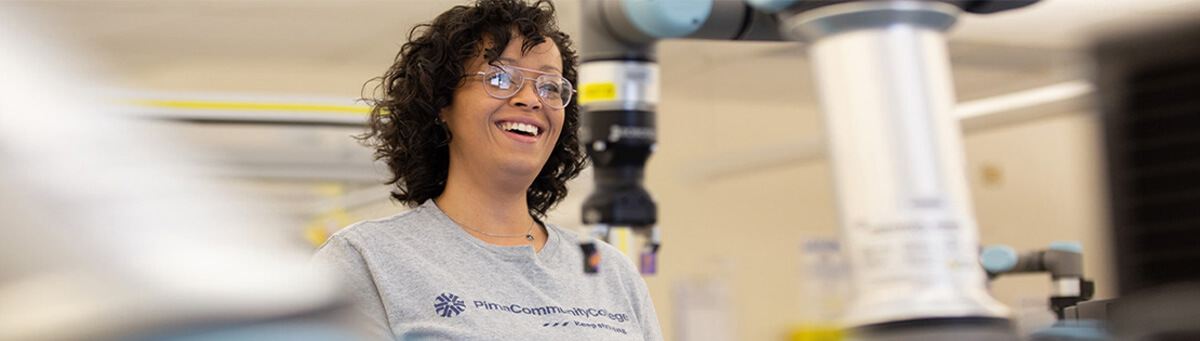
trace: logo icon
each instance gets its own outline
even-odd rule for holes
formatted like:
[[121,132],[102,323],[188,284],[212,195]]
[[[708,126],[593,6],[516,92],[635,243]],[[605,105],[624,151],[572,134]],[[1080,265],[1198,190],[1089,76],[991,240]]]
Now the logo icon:
[[460,314],[465,308],[465,303],[456,295],[447,293],[443,293],[435,299],[437,302],[434,306],[438,314],[443,317],[451,317]]

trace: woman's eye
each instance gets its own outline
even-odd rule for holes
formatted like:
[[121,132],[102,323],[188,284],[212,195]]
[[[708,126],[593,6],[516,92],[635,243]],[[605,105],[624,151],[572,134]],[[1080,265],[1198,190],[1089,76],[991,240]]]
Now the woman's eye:
[[499,73],[491,76],[487,81],[492,85],[498,87],[502,89],[508,89],[511,85],[511,76],[503,73]]

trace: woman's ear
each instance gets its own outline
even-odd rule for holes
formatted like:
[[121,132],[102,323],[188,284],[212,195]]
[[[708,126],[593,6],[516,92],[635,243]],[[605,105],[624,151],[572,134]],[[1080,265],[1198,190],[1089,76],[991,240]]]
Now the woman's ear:
[[445,140],[439,144],[439,147],[449,146],[448,145],[452,137],[452,135],[448,125],[442,117],[449,116],[445,114],[447,110],[441,110],[434,119],[434,123],[441,128],[443,133],[445,137]]
[[448,107],[441,109],[437,114],[435,118],[435,122],[441,125],[445,126],[447,121],[446,118],[449,116],[447,112],[449,111],[449,107]]

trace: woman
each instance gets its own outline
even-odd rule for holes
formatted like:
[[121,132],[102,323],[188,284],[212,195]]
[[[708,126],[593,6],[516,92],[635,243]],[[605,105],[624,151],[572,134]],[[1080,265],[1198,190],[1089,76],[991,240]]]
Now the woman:
[[457,6],[437,17],[432,23],[415,27],[393,65],[382,78],[382,94],[375,101],[367,132],[362,138],[391,169],[394,199],[414,209],[388,218],[357,223],[338,232],[317,251],[316,259],[332,266],[342,276],[368,319],[385,337],[405,339],[593,339],[608,340],[661,339],[661,333],[648,292],[632,262],[610,245],[601,245],[602,259],[625,260],[606,264],[597,275],[584,274],[576,233],[540,221],[548,210],[566,195],[566,181],[577,175],[586,160],[577,142],[578,108],[573,101],[576,58],[568,36],[556,28],[553,5],[545,1],[530,5],[518,0],[480,0],[470,6]]

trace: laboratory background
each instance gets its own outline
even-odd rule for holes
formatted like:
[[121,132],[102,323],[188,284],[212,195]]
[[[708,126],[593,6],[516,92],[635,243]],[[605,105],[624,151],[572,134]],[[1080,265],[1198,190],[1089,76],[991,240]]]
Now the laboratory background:
[[[165,331],[211,321],[255,321],[333,306],[333,282],[307,271],[306,260],[332,233],[355,222],[391,216],[407,209],[389,199],[388,170],[357,140],[370,107],[360,99],[370,94],[414,25],[427,21],[460,1],[7,1],[0,4],[1,101],[0,150],[1,184],[0,340],[127,338],[131,331]],[[963,13],[945,35],[954,102],[951,116],[961,129],[961,166],[976,227],[979,258],[990,268],[985,290],[1007,308],[1006,317],[1022,340],[1062,324],[1050,300],[1065,291],[1093,302],[1122,298],[1123,275],[1148,283],[1179,282],[1192,293],[1170,301],[1195,303],[1161,315],[1196,322],[1200,273],[1200,166],[1200,69],[1199,0],[1042,0],[1030,5],[989,14]],[[644,186],[657,204],[658,248],[652,273],[644,273],[666,340],[840,340],[845,314],[854,300],[827,129],[809,45],[803,42],[664,39],[657,43],[659,87],[654,151],[645,164]],[[1190,62],[1166,74],[1182,76],[1153,88],[1173,94],[1178,118],[1137,129],[1161,129],[1153,143],[1179,143],[1156,154],[1157,160],[1178,160],[1178,165],[1132,175],[1108,155],[1135,143],[1113,138],[1106,96],[1139,91],[1131,85],[1105,86],[1105,71],[1153,62],[1151,56],[1188,53]],[[570,183],[570,195],[549,213],[548,223],[585,232],[581,206],[595,187],[591,168]],[[1132,234],[1118,225],[1141,217],[1172,226],[1172,233],[1138,247],[1115,242]],[[1169,249],[1176,262],[1155,263],[1156,273],[1126,274],[1118,255]],[[578,41],[587,11],[581,1],[555,1],[560,26]],[[1154,177],[1163,193],[1135,203],[1116,177]],[[1063,282],[1052,266],[1028,265],[1064,253],[1073,255],[1073,282]],[[608,242],[636,251],[634,233],[614,230]],[[1114,217],[1114,206],[1148,209]],[[1034,267],[1027,273],[1004,273],[1016,264]],[[859,155],[858,164],[871,165],[879,155]],[[1075,335],[1060,340],[1094,340]],[[300,321],[293,328],[320,325]]]

